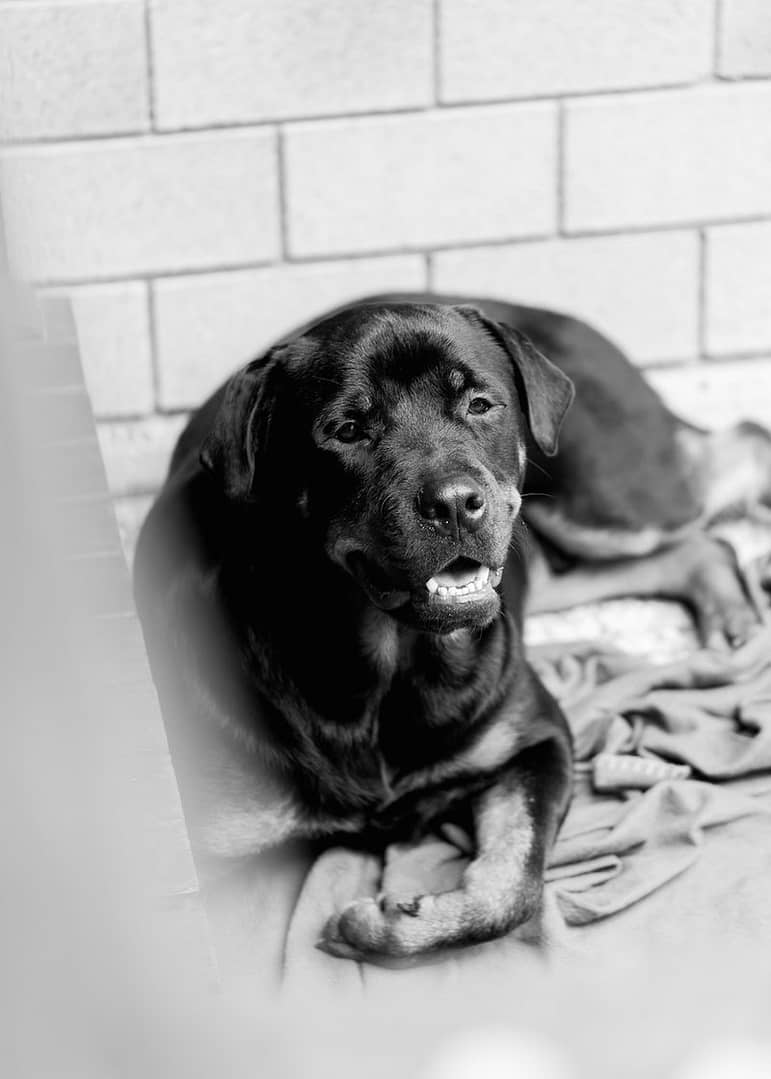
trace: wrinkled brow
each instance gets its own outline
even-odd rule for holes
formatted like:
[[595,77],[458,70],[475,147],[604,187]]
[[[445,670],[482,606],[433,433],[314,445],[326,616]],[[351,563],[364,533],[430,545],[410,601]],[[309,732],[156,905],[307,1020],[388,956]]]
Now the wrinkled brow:
[[484,380],[468,366],[462,363],[456,363],[446,376],[446,380],[451,390],[455,393],[459,393],[467,389],[482,389],[486,384]]
[[335,412],[339,412],[354,413],[360,415],[365,415],[371,412],[374,406],[372,397],[369,394],[361,392],[356,392],[343,395],[332,406]]
[[374,409],[374,403],[371,395],[361,392],[355,392],[342,395],[329,403],[321,411],[316,420],[316,425],[323,427],[329,423],[347,416],[355,416],[363,418],[371,414]]

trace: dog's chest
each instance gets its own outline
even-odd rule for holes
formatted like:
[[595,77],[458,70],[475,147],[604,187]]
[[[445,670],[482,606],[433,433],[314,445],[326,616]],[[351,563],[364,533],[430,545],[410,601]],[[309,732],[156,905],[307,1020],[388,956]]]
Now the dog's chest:
[[390,783],[405,775],[439,766],[443,762],[449,762],[462,748],[468,739],[469,733],[451,701],[442,692],[429,692],[405,680],[397,682],[390,693],[384,697],[378,710],[376,736],[372,748],[376,768],[381,777],[387,777]]
[[302,770],[313,775],[309,793],[318,792],[322,808],[342,818],[348,812],[352,819],[363,812],[368,819],[385,812],[389,817],[403,804],[406,810],[431,800],[431,792],[447,784],[462,786],[460,780],[496,764],[500,753],[487,734],[492,689],[501,677],[501,659],[497,645],[482,652],[479,641],[466,634],[436,639],[410,632],[379,612],[373,615],[360,641],[365,663],[353,664],[345,680],[325,680],[325,686],[333,688],[332,696],[323,701],[323,719],[315,729],[313,741],[323,754],[316,767],[306,760]]
[[372,701],[353,732],[349,731],[348,748],[330,756],[335,773],[333,784],[351,797],[351,802],[374,813],[391,806],[409,792],[413,803],[420,790],[430,788],[462,770],[470,748],[477,742],[476,733],[465,721],[465,716],[443,698],[444,694],[429,691],[404,678],[394,680],[389,690],[376,701]]

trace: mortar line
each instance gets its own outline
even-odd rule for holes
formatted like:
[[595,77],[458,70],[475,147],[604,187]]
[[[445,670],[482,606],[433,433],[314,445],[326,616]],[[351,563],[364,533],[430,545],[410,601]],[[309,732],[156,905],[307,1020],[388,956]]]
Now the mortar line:
[[151,131],[156,131],[155,69],[154,64],[153,39],[151,5],[153,0],[144,0],[144,18],[146,66],[148,101],[149,127]]
[[159,409],[161,400],[161,384],[160,357],[158,344],[157,317],[155,298],[154,281],[149,278],[144,278],[147,296],[146,305],[148,320],[148,330],[150,345],[152,390],[153,394],[153,408],[155,412]]
[[704,361],[706,353],[706,342],[707,292],[706,278],[707,274],[706,266],[707,256],[707,238],[706,231],[703,227],[698,230],[699,240],[698,285],[698,322],[697,326],[699,359]]
[[566,112],[564,98],[558,101],[557,111],[556,134],[557,141],[555,165],[556,169],[556,190],[557,236],[565,236],[566,209],[565,202],[565,138]]
[[435,275],[434,252],[428,250],[425,254],[425,261],[426,283],[427,291],[432,292],[434,291],[434,279]]
[[557,238],[552,230],[529,235],[514,235],[457,240],[417,247],[376,248],[364,250],[294,255],[287,261],[273,259],[214,264],[195,267],[176,267],[149,271],[138,268],[133,271],[96,277],[50,278],[27,278],[29,285],[35,289],[62,291],[84,287],[133,282],[139,280],[158,281],[200,277],[209,275],[318,266],[326,264],[400,258],[474,249],[487,249],[534,244],[556,239],[568,244],[584,240],[617,238],[646,235],[662,235],[730,225],[747,225],[771,222],[771,212],[667,223],[628,224],[591,229],[572,229]]
[[279,123],[276,134],[277,176],[279,207],[279,218],[280,244],[282,260],[286,262],[290,260],[289,230],[289,210],[288,203],[286,151],[284,125]]
[[433,69],[433,102],[436,107],[441,105],[441,34],[440,26],[441,14],[441,0],[433,0],[432,11],[432,35],[433,53],[432,57]]
[[[134,128],[120,132],[43,135],[31,138],[6,137],[3,146],[4,153],[63,145],[92,144],[131,139],[139,140],[153,136],[167,137],[204,135],[211,133],[260,131],[282,124],[285,128],[294,125],[312,125],[345,121],[375,122],[393,117],[422,116],[427,112],[425,104],[408,106],[375,106],[365,111],[332,112],[323,114],[305,114],[259,119],[215,121],[186,125],[155,126],[148,130]],[[488,108],[526,108],[531,105],[556,104],[560,99],[583,100],[661,94],[698,89],[710,85],[701,78],[689,81],[572,91],[569,95],[556,93],[443,101],[439,107],[442,112],[482,110]],[[748,75],[720,81],[726,93],[746,85],[769,84],[768,76]]]
[[713,41],[712,42],[712,75],[713,81],[723,79],[720,73],[721,47],[721,39],[723,19],[723,11],[722,0],[715,0],[712,24]]

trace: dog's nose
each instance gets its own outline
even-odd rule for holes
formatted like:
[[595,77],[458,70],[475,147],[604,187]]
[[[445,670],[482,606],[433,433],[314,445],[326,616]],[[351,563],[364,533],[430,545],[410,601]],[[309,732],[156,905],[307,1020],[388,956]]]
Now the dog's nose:
[[473,532],[480,527],[486,511],[486,502],[482,488],[468,476],[453,476],[425,483],[418,494],[418,509],[421,516],[434,528],[443,535],[457,535],[460,531]]

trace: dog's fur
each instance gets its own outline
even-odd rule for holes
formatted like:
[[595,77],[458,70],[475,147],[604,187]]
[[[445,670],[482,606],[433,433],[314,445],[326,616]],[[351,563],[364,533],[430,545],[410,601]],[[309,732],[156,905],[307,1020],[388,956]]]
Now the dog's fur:
[[[677,594],[695,606],[706,638],[743,639],[756,620],[727,551],[699,532],[709,500],[703,472],[708,436],[677,421],[614,346],[586,325],[554,314],[482,300],[468,305],[449,297],[411,296],[376,299],[342,309],[301,330],[240,371],[196,413],[178,442],[167,481],[141,533],[135,564],[138,602],[175,755],[193,841],[201,859],[241,857],[294,836],[347,836],[372,844],[419,834],[436,822],[457,819],[473,834],[476,852],[458,890],[436,896],[381,896],[353,903],[327,926],[324,946],[339,955],[407,956],[498,936],[538,914],[544,863],[570,801],[571,745],[564,716],[526,663],[521,638],[525,581],[523,514],[560,570],[544,606],[558,606],[576,579],[591,593],[582,562],[637,557],[644,584],[623,589]],[[427,590],[426,583],[459,558],[491,568],[491,583],[461,603]],[[769,452],[762,434],[745,433],[761,457]]]

